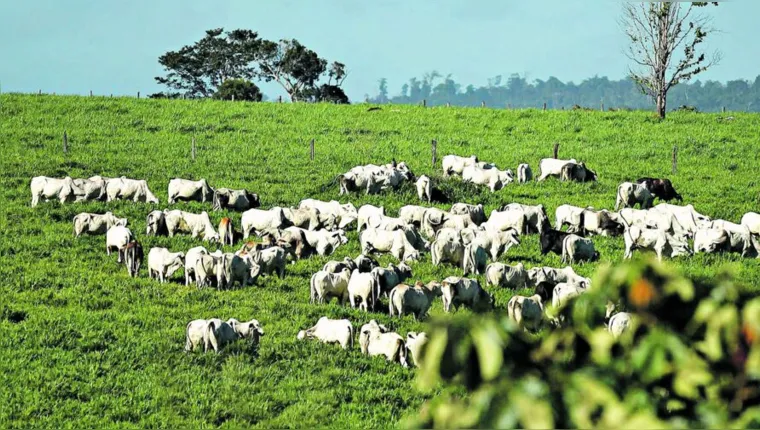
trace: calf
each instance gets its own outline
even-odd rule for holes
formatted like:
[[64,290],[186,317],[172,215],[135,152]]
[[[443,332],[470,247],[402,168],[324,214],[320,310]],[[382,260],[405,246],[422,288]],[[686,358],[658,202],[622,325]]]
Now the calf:
[[559,177],[561,175],[562,167],[569,163],[577,163],[576,159],[563,160],[551,158],[545,158],[540,160],[539,167],[541,174],[536,180],[540,182],[551,176],[555,177]]
[[344,268],[340,273],[332,273],[324,271],[318,271],[310,278],[310,303],[329,303],[333,297],[337,298],[342,307],[349,298],[348,287],[352,272],[348,268]]
[[172,253],[167,248],[155,247],[149,251],[148,258],[149,277],[152,279],[154,278],[158,280],[162,283],[166,283],[177,270],[184,267],[185,252],[178,252]]
[[258,321],[254,319],[245,323],[241,323],[235,319],[230,319],[225,322],[219,319],[213,319],[205,320],[201,319],[192,321],[186,325],[186,341],[185,350],[189,352],[193,351],[202,344],[204,353],[211,349],[218,353],[226,345],[238,339],[246,339],[250,341],[251,345],[257,345],[259,341],[260,337],[264,335],[264,331]]
[[444,311],[448,313],[452,304],[457,311],[459,306],[463,305],[477,312],[481,312],[491,310],[494,306],[494,298],[482,288],[476,279],[471,279],[456,277],[447,277],[441,284],[442,296]]
[[132,242],[134,240],[134,236],[128,228],[123,226],[114,226],[109,229],[106,234],[106,247],[107,255],[111,255],[111,250],[115,248],[118,253],[118,263],[122,263],[124,256],[124,250],[128,243]]
[[139,242],[135,240],[128,242],[124,249],[125,262],[128,272],[131,277],[137,277],[144,258],[143,248]]
[[597,177],[596,173],[587,168],[584,163],[568,163],[561,167],[560,176],[560,181],[566,181],[585,182],[596,181]]
[[664,201],[670,201],[674,199],[681,201],[683,200],[681,195],[677,193],[669,179],[665,178],[653,178],[645,177],[637,180],[636,182],[644,186],[654,196]]
[[346,319],[336,320],[338,319],[330,319],[326,317],[321,317],[313,327],[298,332],[297,339],[301,340],[306,339],[317,339],[324,343],[338,343],[344,349],[348,349],[353,346],[354,328],[350,321]]
[[426,285],[418,280],[413,287],[405,284],[400,284],[396,286],[390,291],[389,298],[389,313],[392,318],[395,312],[400,318],[405,313],[412,313],[417,321],[426,316],[436,297],[442,296],[441,288],[441,284],[435,282],[431,282]]
[[406,356],[406,346],[402,337],[396,333],[392,332],[388,332],[387,328],[379,324],[375,320],[371,320],[368,324],[363,325],[360,330],[359,341],[362,353],[366,355],[373,356],[381,355],[386,357],[388,361],[394,362],[398,361],[403,367],[408,367]]
[[485,275],[488,285],[498,286],[515,289],[519,289],[527,287],[528,281],[528,273],[525,269],[523,264],[519,263],[514,266],[510,266],[496,262],[488,265],[485,272]]
[[167,229],[170,237],[173,237],[176,233],[183,232],[190,233],[192,237],[197,238],[202,236],[205,241],[219,241],[220,237],[210,221],[208,213],[204,211],[199,214],[195,214],[178,210],[165,210],[164,212]]

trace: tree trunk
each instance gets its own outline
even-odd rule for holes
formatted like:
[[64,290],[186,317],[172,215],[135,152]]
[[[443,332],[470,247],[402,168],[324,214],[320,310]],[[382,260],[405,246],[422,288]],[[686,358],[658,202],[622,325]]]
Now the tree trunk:
[[666,115],[666,100],[667,102],[666,92],[662,91],[658,95],[656,101],[657,112],[660,119],[665,119]]

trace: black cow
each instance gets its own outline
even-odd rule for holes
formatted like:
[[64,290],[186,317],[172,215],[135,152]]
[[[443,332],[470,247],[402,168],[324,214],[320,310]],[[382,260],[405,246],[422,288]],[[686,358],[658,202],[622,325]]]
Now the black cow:
[[679,201],[683,200],[681,195],[677,193],[669,179],[665,178],[653,178],[645,177],[637,180],[636,182],[643,185],[654,196],[664,201],[669,201],[675,199]]
[[558,255],[562,255],[562,245],[564,240],[570,233],[552,229],[544,229],[540,236],[541,251],[542,255],[545,255],[551,251]]

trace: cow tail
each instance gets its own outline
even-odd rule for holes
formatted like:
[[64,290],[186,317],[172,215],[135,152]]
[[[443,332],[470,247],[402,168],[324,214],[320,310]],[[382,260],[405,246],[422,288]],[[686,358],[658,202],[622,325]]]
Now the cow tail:
[[310,280],[310,303],[314,305],[316,293],[315,282],[315,278],[316,274],[313,274]]
[[352,350],[354,347],[354,334],[355,336],[353,325],[349,325],[348,328],[349,335],[350,339],[350,346]]
[[469,274],[468,273],[468,269],[472,266],[474,271],[474,264],[473,248],[474,248],[472,244],[465,246],[463,261],[463,270],[465,275]]
[[204,343],[204,353],[208,351],[208,348],[211,341],[212,337],[214,337],[215,326],[214,322],[210,320],[210,321],[207,322],[206,328],[203,335]]
[[408,367],[406,352],[406,346],[404,340],[398,338],[397,343],[397,348],[398,360],[404,367]]
[[394,298],[397,294],[397,287],[395,287],[390,291],[389,296],[389,316],[392,317],[394,316]]
[[217,267],[217,280],[218,288],[222,290],[225,279],[225,272],[227,264],[227,255],[223,254],[220,261],[219,265]]
[[192,343],[191,342],[189,333],[190,329],[191,323],[188,323],[186,326],[186,331],[185,329],[186,337],[185,351],[191,351],[192,347]]
[[372,306],[374,309],[375,303],[379,300],[382,290],[381,292],[382,287],[379,273],[375,271],[372,275],[373,279],[373,286],[371,294]]
[[568,255],[569,253],[567,248],[568,248],[569,243],[568,242],[568,238],[571,236],[567,236],[563,239],[562,246],[562,251],[561,260],[564,265],[568,261]]

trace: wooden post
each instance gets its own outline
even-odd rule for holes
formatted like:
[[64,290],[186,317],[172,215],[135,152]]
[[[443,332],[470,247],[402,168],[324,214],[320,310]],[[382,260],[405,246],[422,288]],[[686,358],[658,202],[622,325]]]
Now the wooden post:
[[114,97],[113,96],[113,94],[110,94],[110,98]]
[[314,160],[315,154],[315,139],[311,139],[310,144],[310,159],[313,160]]
[[38,95],[42,95],[41,88],[38,92]]
[[726,112],[726,108],[724,105],[722,108],[722,113],[725,113]]
[[278,98],[278,103],[282,103],[282,97],[281,94]]
[[138,90],[137,95],[138,100],[140,97],[140,93]]
[[426,99],[423,99],[422,103],[422,107],[426,107]]
[[604,102],[602,99],[601,104],[601,111],[604,111]]
[[447,102],[446,105],[446,107],[450,107],[450,102]]
[[545,101],[543,104],[543,111],[546,111],[547,109],[547,104]]
[[232,101],[234,102],[235,100],[235,95],[233,94],[232,93],[231,100]]
[[192,153],[192,159],[195,160],[196,158],[196,140],[194,136],[192,138],[192,150],[191,155]]
[[67,133],[68,132],[64,131],[63,136],[63,150],[64,154],[67,154],[68,150],[68,140]]
[[431,142],[432,163],[432,167],[435,167],[436,163],[437,153],[437,140],[433,139]]
[[91,89],[89,93],[90,97],[94,96],[93,95],[93,93]]
[[677,173],[677,147],[678,146],[674,145],[672,155],[672,173],[675,174]]
[[553,158],[556,159],[558,158],[559,144],[557,143],[555,143],[553,149]]
[[486,105],[485,101],[482,101],[481,103],[481,107],[485,108],[486,106]]

